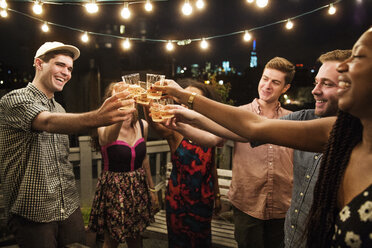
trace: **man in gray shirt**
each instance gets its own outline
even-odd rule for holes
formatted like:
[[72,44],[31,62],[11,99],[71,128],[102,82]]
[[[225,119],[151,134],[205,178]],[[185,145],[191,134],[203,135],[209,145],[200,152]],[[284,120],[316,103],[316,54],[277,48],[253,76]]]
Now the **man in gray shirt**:
[[[285,247],[306,247],[305,229],[307,218],[313,199],[313,192],[318,177],[319,167],[322,155],[321,153],[316,153],[306,152],[298,150],[294,150],[293,171],[293,182],[292,199],[290,207],[286,214],[285,225]],[[321,55],[318,59],[322,64],[315,78],[314,87],[312,91],[315,101],[315,110],[304,110],[295,112],[281,118],[288,120],[308,120],[336,115],[338,110],[338,98],[337,94],[338,86],[338,78],[339,74],[336,69],[339,63],[347,59],[351,54],[351,50],[335,50]]]

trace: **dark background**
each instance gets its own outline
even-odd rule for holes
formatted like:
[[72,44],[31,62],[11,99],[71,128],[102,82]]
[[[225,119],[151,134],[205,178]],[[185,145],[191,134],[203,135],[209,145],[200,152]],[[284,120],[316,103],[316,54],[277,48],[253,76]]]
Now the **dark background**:
[[[56,40],[79,47],[82,56],[74,63],[73,78],[57,98],[71,112],[81,112],[96,108],[100,102],[103,90],[110,81],[120,81],[121,75],[132,72],[140,72],[143,78],[146,72],[154,72],[166,74],[168,78],[174,78],[177,66],[188,66],[193,63],[204,67],[206,62],[211,62],[213,68],[226,60],[241,73],[218,76],[232,85],[230,96],[237,105],[249,102],[257,93],[257,85],[263,65],[271,58],[277,56],[285,57],[295,64],[303,64],[298,69],[291,92],[296,92],[296,88],[305,87],[309,94],[317,66],[315,62],[320,54],[335,49],[349,49],[363,32],[371,25],[372,0],[343,0],[336,4],[337,12],[331,17],[326,8],[293,20],[295,27],[291,30],[286,30],[283,23],[256,30],[251,33],[257,42],[257,51],[259,67],[255,69],[249,69],[250,55],[252,44],[243,42],[242,34],[209,40],[210,46],[206,51],[200,49],[198,41],[186,46],[176,46],[172,53],[165,51],[165,43],[146,41],[132,41],[132,47],[128,52],[121,49],[121,39],[104,36],[90,36],[89,44],[82,43],[80,39],[81,33],[76,31],[51,25],[49,33],[43,33],[40,28],[42,22],[10,11],[6,19],[0,18],[0,64],[2,68],[0,75],[5,81],[0,87],[3,93],[15,88],[22,87],[33,78],[33,57],[39,46],[46,41]],[[263,9],[259,9],[253,4],[249,4],[244,0],[205,0],[206,6],[201,12],[194,8],[193,14],[188,17],[183,16],[180,10],[184,0],[170,0],[166,1],[153,2],[154,9],[151,13],[145,12],[143,4],[130,4],[132,15],[131,20],[123,20],[120,16],[121,4],[101,5],[98,13],[90,16],[81,5],[81,1],[68,1],[80,4],[67,5],[44,4],[42,16],[36,16],[32,11],[32,3],[28,1],[7,1],[10,8],[46,21],[87,31],[119,35],[120,25],[125,25],[125,36],[137,38],[172,40],[194,39],[230,33],[259,27],[305,13],[326,5],[334,1],[314,0],[269,0],[269,5]],[[111,44],[111,48],[106,47],[107,42]],[[98,2],[113,3],[109,1]],[[311,69],[316,69],[312,74]]]

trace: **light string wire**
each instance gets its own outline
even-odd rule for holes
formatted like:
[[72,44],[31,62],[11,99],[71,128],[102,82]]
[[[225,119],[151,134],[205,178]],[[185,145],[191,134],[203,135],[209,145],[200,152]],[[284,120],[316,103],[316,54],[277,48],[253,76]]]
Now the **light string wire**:
[[[176,43],[179,45],[186,45],[196,41],[216,39],[241,34],[246,32],[246,31],[250,32],[262,29],[279,24],[287,22],[289,20],[293,20],[317,12],[326,8],[329,8],[331,4],[335,5],[339,3],[344,0],[338,0],[334,2],[307,12],[305,12],[296,16],[264,25],[252,28],[234,32],[207,37],[201,38],[188,39],[176,40],[168,40],[148,38],[126,37],[110,34],[88,31],[68,26],[56,23],[46,21],[28,14],[9,8],[5,8],[7,10],[26,17],[46,24],[63,28],[79,32],[97,36],[102,36],[114,38],[119,39],[128,39],[132,41],[153,42],[158,42],[167,43],[169,42]],[[63,4],[70,4],[75,5],[78,3],[66,3],[44,2],[42,3]],[[133,1],[132,3],[142,3],[147,1]],[[159,1],[169,1],[167,0],[152,0],[152,2]],[[115,3],[101,3],[102,4],[117,4]],[[34,2],[33,0],[28,2]]]

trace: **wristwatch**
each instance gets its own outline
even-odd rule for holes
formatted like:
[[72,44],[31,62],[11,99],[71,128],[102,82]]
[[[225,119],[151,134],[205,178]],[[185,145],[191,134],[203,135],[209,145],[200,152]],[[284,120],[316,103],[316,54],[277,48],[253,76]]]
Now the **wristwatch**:
[[194,99],[197,94],[198,93],[192,92],[190,96],[189,97],[188,101],[187,102],[189,109],[193,109],[193,103]]

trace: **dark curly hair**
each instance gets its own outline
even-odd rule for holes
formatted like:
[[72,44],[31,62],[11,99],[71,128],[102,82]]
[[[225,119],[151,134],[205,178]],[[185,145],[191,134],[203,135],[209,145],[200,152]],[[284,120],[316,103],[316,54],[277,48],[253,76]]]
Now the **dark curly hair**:
[[343,176],[349,161],[352,150],[362,139],[362,135],[363,127],[359,119],[343,111],[339,111],[337,120],[334,125],[320,166],[319,175],[314,191],[313,203],[308,216],[307,229],[307,246],[311,248],[327,248],[331,246],[332,235],[334,234],[334,228],[335,220],[339,211],[337,204],[337,196]]
[[210,85],[205,84],[202,82],[198,81],[194,79],[188,78],[185,78],[177,80],[177,83],[183,87],[183,88],[192,87],[199,89],[202,92],[203,96],[215,101],[221,101],[221,97],[220,96],[214,88]]

